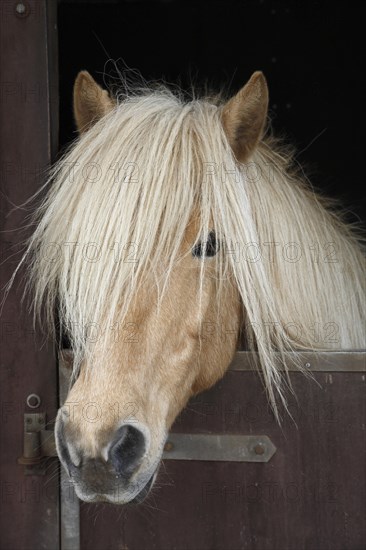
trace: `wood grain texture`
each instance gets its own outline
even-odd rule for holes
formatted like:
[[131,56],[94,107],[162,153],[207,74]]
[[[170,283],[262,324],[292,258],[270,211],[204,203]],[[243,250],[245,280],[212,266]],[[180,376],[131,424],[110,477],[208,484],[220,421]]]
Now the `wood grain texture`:
[[365,375],[361,373],[315,373],[315,381],[307,380],[300,374],[290,374],[297,399],[289,398],[292,417],[284,416],[282,428],[278,426],[267,404],[260,380],[255,372],[230,372],[210,391],[193,399],[174,425],[174,431],[189,433],[219,433],[264,434],[269,436],[278,450],[267,464],[165,461],[161,467],[156,486],[146,503],[136,508],[124,509],[106,505],[81,504],[81,549],[178,550],[350,550],[361,549],[365,540],[364,505],[366,501],[364,461]]
[[[30,228],[19,230],[26,225],[28,210],[13,208],[27,200],[43,184],[43,172],[51,162],[57,136],[57,37],[55,3],[42,0],[24,2],[27,10],[22,14],[15,13],[16,2],[2,2],[0,14],[0,30],[1,42],[0,53],[1,75],[0,130],[1,152],[1,262],[1,288],[8,282],[20,256],[21,245],[30,232]],[[0,432],[1,448],[1,505],[0,546],[2,550],[58,549],[59,540],[59,494],[56,458],[47,462],[47,473],[43,476],[24,476],[24,468],[16,462],[23,452],[23,412],[33,412],[26,406],[26,398],[31,393],[39,394],[42,402],[37,412],[47,412],[48,421],[53,421],[57,408],[56,362],[52,346],[42,346],[42,340],[35,337],[31,318],[25,306],[21,307],[22,284],[19,278],[6,299],[1,318],[1,357],[0,380],[2,423]]]

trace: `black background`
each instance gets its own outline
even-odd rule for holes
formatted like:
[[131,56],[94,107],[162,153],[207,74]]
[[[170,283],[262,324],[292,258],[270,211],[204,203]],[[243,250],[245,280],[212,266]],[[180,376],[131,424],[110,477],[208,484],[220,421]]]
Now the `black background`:
[[365,87],[363,50],[365,31],[363,24],[363,3],[232,1],[223,1],[131,1],[109,2],[64,1],[59,4],[60,140],[61,147],[76,137],[71,108],[73,82],[79,70],[87,69],[99,83],[109,83],[108,75],[116,75],[113,60],[121,67],[124,63],[139,70],[146,80],[163,78],[189,89],[192,81],[201,86],[207,82],[212,88],[225,88],[233,93],[245,83],[255,69],[264,70],[270,88],[270,114],[274,131],[296,146],[298,159],[313,183],[323,194],[340,199],[343,205],[351,209],[350,220],[366,220],[366,203],[364,190],[364,162],[363,127]]

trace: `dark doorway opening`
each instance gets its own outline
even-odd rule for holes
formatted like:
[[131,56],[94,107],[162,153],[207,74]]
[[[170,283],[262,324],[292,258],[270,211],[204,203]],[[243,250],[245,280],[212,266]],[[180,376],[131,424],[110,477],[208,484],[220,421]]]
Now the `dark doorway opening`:
[[338,197],[343,204],[354,212],[350,220],[366,220],[366,203],[363,191],[363,126],[360,114],[365,91],[358,74],[363,60],[361,43],[363,36],[361,6],[350,9],[345,4],[330,2],[240,2],[232,0],[220,1],[115,1],[95,2],[66,0],[59,3],[60,137],[61,148],[75,137],[71,103],[73,82],[79,70],[86,69],[102,84],[110,81],[108,75],[116,75],[115,68],[124,65],[138,69],[146,80],[163,78],[169,82],[177,82],[185,89],[189,89],[192,81],[201,86],[207,83],[216,90],[224,87],[232,92],[237,91],[257,68],[263,70],[268,80],[270,91],[270,111],[274,132],[286,137],[298,150],[297,160],[303,165],[314,186],[330,197]]

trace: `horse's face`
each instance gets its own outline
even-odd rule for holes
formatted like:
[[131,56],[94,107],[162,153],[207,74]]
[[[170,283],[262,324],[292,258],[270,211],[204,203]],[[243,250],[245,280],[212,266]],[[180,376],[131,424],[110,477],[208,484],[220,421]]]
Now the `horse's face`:
[[[114,327],[110,335],[108,351],[99,349],[96,341],[93,365],[82,365],[80,374],[58,416],[57,433],[59,455],[75,482],[78,495],[85,500],[106,500],[123,503],[143,497],[148,491],[159,463],[169,428],[192,394],[210,387],[223,375],[235,351],[239,329],[240,308],[237,290],[228,280],[223,287],[220,312],[217,311],[217,280],[215,276],[214,259],[219,244],[211,238],[207,245],[194,246],[194,223],[186,232],[182,261],[172,274],[159,309],[156,307],[157,297],[153,281],[142,286],[134,299],[123,327]],[[202,263],[205,262],[202,293],[198,293]]]
[[[63,464],[73,479],[78,496],[85,501],[103,500],[116,503],[139,502],[146,496],[153,482],[170,426],[191,396],[213,385],[225,372],[235,351],[240,325],[240,302],[237,290],[230,277],[220,286],[220,300],[218,305],[217,294],[219,285],[215,256],[223,251],[215,240],[214,227],[208,242],[197,246],[196,237],[199,220],[193,217],[186,230],[179,255],[181,259],[171,272],[167,289],[158,299],[154,275],[142,282],[130,303],[123,326],[108,327],[107,341],[103,341],[103,346],[95,342],[91,362],[81,364],[79,375],[57,417],[56,438],[58,453]],[[265,80],[258,73],[247,85],[238,97],[231,100],[223,110],[223,125],[227,136],[238,159],[243,160],[258,141],[264,122],[267,100]],[[100,118],[113,107],[108,95],[97,86],[90,76],[82,73],[76,82],[74,99],[75,117],[80,130],[87,129],[93,120]],[[250,107],[242,109],[243,102]]]

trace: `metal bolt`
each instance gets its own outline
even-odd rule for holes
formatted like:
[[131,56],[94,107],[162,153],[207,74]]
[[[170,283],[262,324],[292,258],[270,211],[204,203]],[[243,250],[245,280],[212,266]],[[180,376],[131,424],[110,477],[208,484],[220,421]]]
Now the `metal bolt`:
[[41,401],[40,397],[36,394],[32,393],[33,394],[29,394],[26,400],[27,406],[33,409],[40,407]]
[[16,15],[19,17],[25,17],[29,14],[30,10],[28,5],[27,4],[23,2],[20,2],[16,4],[15,9]]
[[254,448],[255,454],[259,455],[263,455],[265,451],[263,444],[259,443],[257,444],[256,444]]
[[173,443],[168,441],[165,445],[164,449],[165,451],[170,452],[174,447]]

